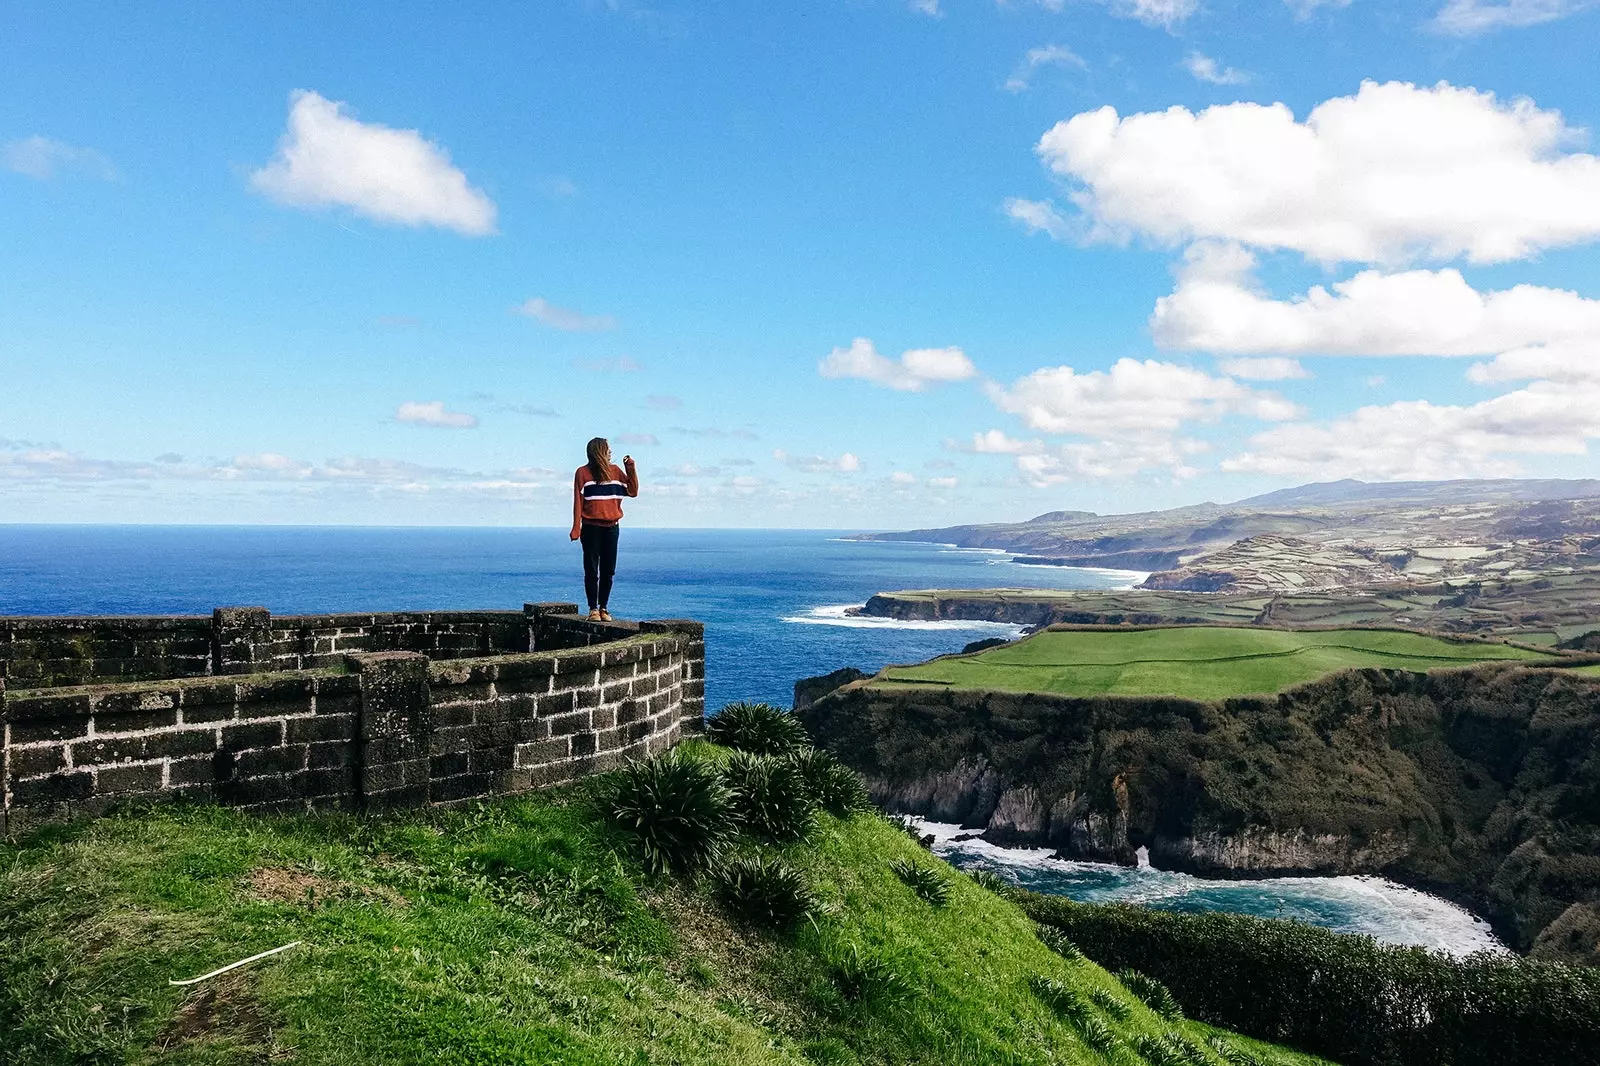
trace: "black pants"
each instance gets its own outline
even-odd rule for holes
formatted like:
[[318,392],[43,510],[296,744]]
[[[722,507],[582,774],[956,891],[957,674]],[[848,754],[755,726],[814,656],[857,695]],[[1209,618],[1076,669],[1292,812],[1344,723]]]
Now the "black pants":
[[619,526],[584,523],[581,529],[581,537],[587,602],[590,610],[607,608],[615,572],[618,546]]

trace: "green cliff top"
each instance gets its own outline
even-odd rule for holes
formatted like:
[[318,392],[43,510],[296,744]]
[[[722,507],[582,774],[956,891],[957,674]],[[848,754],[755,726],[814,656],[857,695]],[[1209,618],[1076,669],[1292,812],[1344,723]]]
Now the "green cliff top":
[[1077,695],[1172,695],[1203,700],[1277,692],[1342,669],[1373,667],[1419,671],[1497,660],[1550,664],[1560,662],[1560,657],[1509,645],[1472,641],[1457,641],[1406,631],[1356,629],[1309,631],[1197,626],[1135,630],[1050,630],[1020,642],[966,656],[941,658],[918,666],[889,668],[876,683],[927,683],[964,688]]

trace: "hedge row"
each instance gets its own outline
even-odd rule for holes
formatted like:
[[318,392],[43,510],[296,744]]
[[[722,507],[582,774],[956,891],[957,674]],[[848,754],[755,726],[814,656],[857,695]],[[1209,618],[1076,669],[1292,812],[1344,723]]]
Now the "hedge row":
[[1064,933],[1082,952],[1108,970],[1136,969],[1168,985],[1188,1016],[1355,1066],[1483,1066],[1518,1063],[1600,1064],[1600,970],[1487,954],[1458,959],[1437,951],[1380,944],[1370,937],[1336,933],[1299,923],[1226,914],[1176,914],[1122,904],[1081,904],[1055,897],[1019,892],[1014,896],[1034,921]]

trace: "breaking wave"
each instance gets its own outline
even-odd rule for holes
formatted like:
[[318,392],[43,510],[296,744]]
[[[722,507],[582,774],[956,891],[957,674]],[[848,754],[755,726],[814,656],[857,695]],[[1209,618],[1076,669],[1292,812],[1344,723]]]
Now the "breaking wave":
[[789,623],[834,626],[861,629],[938,630],[979,632],[990,635],[1010,637],[1019,636],[1026,627],[1018,624],[970,620],[908,620],[849,614],[861,608],[863,604],[848,604],[816,607],[803,614],[782,617],[781,621]]

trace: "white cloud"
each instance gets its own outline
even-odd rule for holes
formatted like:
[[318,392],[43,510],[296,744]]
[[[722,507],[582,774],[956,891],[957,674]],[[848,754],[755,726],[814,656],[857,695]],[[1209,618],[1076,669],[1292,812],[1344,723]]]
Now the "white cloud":
[[949,489],[957,487],[959,483],[959,478],[946,476],[929,478],[927,483],[931,487],[941,489]]
[[410,401],[400,404],[395,414],[396,421],[434,428],[464,429],[475,428],[478,424],[477,417],[469,413],[447,410],[443,401],[421,402]]
[[1120,440],[1168,436],[1190,422],[1214,422],[1231,413],[1277,422],[1297,416],[1296,406],[1275,393],[1259,392],[1228,377],[1216,377],[1197,369],[1164,362],[1123,358],[1106,371],[1079,372],[1069,366],[1042,368],[1016,381],[1009,389],[993,386],[990,395],[1000,409],[1019,416],[1034,431]]
[[1320,8],[1341,9],[1349,6],[1352,0],[1284,0],[1285,5],[1290,8],[1296,18],[1302,20],[1309,18]]
[[1596,6],[1593,0],[1476,0],[1448,0],[1436,15],[1432,26],[1442,33],[1460,36],[1472,36],[1503,28],[1525,27],[1561,19]]
[[654,434],[646,433],[622,433],[617,438],[618,442],[626,446],[658,446],[660,441]]
[[931,17],[942,17],[943,13],[940,6],[940,0],[908,0],[908,7],[913,11]]
[[851,473],[861,470],[863,465],[856,455],[846,452],[835,459],[815,455],[811,456],[802,456],[792,455],[782,449],[775,449],[772,454],[774,460],[793,469],[806,473],[837,472]]
[[1475,364],[1468,371],[1468,378],[1474,382],[1484,384],[1519,380],[1540,379],[1559,382],[1600,382],[1600,335],[1549,344],[1516,349],[1498,354],[1489,362]]
[[280,203],[301,207],[344,206],[374,220],[413,226],[437,226],[475,237],[495,232],[496,207],[482,191],[470,185],[464,173],[451,164],[448,153],[416,132],[356,121],[342,103],[331,101],[314,92],[298,90],[291,94],[288,125],[273,160],[250,175],[252,186]]
[[889,476],[892,483],[899,485],[912,485],[917,483],[919,479],[916,475],[903,471],[895,471]]
[[42,181],[64,174],[73,174],[109,180],[116,178],[116,170],[105,157],[93,149],[77,147],[42,136],[34,135],[0,144],[0,167]]
[[1086,71],[1088,64],[1066,46],[1051,44],[1029,49],[1003,86],[1006,91],[1019,94],[1029,88],[1033,77],[1041,67],[1054,66],[1067,66]]
[[1381,480],[1436,479],[1476,476],[1515,476],[1523,471],[1517,455],[1585,455],[1588,440],[1600,437],[1600,380],[1586,386],[1542,381],[1483,402],[1466,406],[1437,405],[1425,400],[1364,407],[1329,424],[1294,423],[1268,430],[1251,438],[1249,451],[1221,463],[1226,471],[1324,479],[1351,477]]
[[1285,104],[1230,103],[1195,113],[1180,107],[1121,118],[1112,107],[1081,113],[1051,128],[1036,149],[1053,172],[1077,186],[1071,197],[1101,239],[1142,235],[1167,244],[1213,239],[1298,252],[1318,261],[1396,262],[1418,257],[1496,262],[1600,238],[1600,159],[1565,149],[1579,136],[1556,111],[1542,110],[1526,99],[1506,103],[1470,88],[1365,82],[1356,95],[1331,99],[1315,107],[1301,124]]
[[1189,54],[1182,63],[1185,68],[1197,80],[1216,85],[1237,85],[1247,83],[1251,78],[1251,74],[1231,67],[1224,67],[1216,60],[1196,51]]
[[1191,17],[1199,8],[1199,0],[1099,0],[1114,16],[1137,19],[1147,25],[1169,29]]
[[1011,218],[1020,223],[1031,233],[1043,232],[1057,240],[1065,240],[1073,234],[1072,226],[1049,201],[1034,201],[1021,198],[1010,198],[1003,202],[1003,211]]
[[1276,381],[1308,378],[1312,376],[1296,359],[1278,356],[1247,358],[1231,358],[1219,360],[1219,369],[1228,376],[1247,380]]
[[985,454],[998,454],[1015,455],[1041,452],[1046,449],[1044,443],[1039,440],[1027,441],[1011,438],[1003,431],[996,428],[983,432],[974,434],[970,445],[952,440],[946,441],[946,447],[952,450]]
[[1482,356],[1531,346],[1568,344],[1600,336],[1600,302],[1573,292],[1524,284],[1500,291],[1478,291],[1455,269],[1397,272],[1363,271],[1328,288],[1320,285],[1291,300],[1277,300],[1257,290],[1248,272],[1248,261],[1227,250],[1209,250],[1204,245],[1193,248],[1174,293],[1159,300],[1149,322],[1156,343],[1164,348],[1235,354],[1382,356]]
[[966,380],[976,376],[978,370],[959,347],[907,350],[896,361],[880,355],[868,338],[856,338],[848,348],[836,348],[818,364],[819,373],[826,378],[852,378],[864,380],[899,391],[921,391],[931,385]]
[[1177,479],[1191,478],[1200,472],[1190,461],[1208,449],[1203,442],[1185,438],[1154,438],[1139,441],[1106,441],[1076,442],[1059,445],[1047,451],[1017,456],[1016,464],[1024,479],[1035,486],[1044,487],[1068,482],[1108,479],[1124,480],[1156,468]]
[[542,297],[534,297],[513,309],[517,313],[530,317],[549,327],[563,331],[584,332],[606,331],[617,328],[617,320],[611,315],[588,315],[574,309],[565,308],[551,303]]

